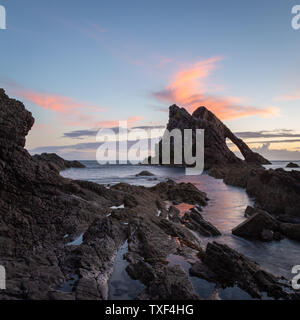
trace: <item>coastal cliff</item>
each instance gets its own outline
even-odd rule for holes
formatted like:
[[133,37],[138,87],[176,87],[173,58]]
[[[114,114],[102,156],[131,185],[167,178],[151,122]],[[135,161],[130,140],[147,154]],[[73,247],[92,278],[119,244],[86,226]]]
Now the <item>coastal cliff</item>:
[[[170,132],[175,129],[179,129],[184,137],[184,129],[189,129],[193,130],[193,137],[192,142],[193,150],[195,150],[196,141],[195,136],[195,132],[197,129],[201,129],[205,130],[204,139],[204,161],[205,169],[207,170],[215,166],[238,164],[248,163],[251,164],[270,164],[269,161],[259,154],[252,151],[243,140],[234,135],[228,127],[211,112],[206,107],[200,107],[195,110],[193,114],[189,114],[184,108],[181,108],[176,105],[169,106],[169,121],[167,125],[167,131]],[[228,147],[225,140],[228,139],[238,148],[245,159],[244,161],[237,157]],[[161,154],[162,146],[160,141],[159,150],[160,163],[162,163],[161,158]],[[174,153],[174,142],[171,141],[171,154]]]
[[[59,175],[58,171],[71,164],[56,165],[62,161],[55,156],[31,156],[25,148],[25,138],[34,123],[34,119],[21,102],[9,98],[4,91],[0,90],[0,264],[6,268],[6,290],[0,290],[0,299],[38,300],[42,299],[97,300],[108,299],[108,281],[112,273],[116,255],[121,246],[127,245],[127,251],[124,257],[128,263],[126,270],[132,279],[141,281],[145,288],[134,298],[141,299],[201,299],[192,285],[189,273],[224,287],[236,284],[254,298],[261,298],[264,292],[276,299],[299,299],[299,295],[291,289],[287,282],[268,273],[253,261],[224,245],[213,242],[204,250],[200,236],[217,239],[221,232],[202,217],[201,211],[209,202],[207,195],[199,190],[192,183],[179,183],[169,180],[150,188],[141,187],[120,183],[109,188],[91,182],[66,179]],[[170,254],[183,259],[193,266],[188,272],[182,266],[171,264],[169,260]],[[175,206],[182,203],[191,204],[191,209],[183,213]]]

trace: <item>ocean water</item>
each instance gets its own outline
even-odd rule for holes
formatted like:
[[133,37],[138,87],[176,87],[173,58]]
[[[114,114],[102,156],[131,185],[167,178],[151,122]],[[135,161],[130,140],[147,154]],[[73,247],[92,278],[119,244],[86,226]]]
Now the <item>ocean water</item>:
[[[77,169],[73,168],[60,172],[62,176],[73,179],[80,179],[90,181],[108,186],[114,184],[122,182],[149,187],[166,180],[170,178],[178,182],[190,182],[197,186],[200,190],[206,192],[210,200],[207,206],[203,208],[202,216],[209,221],[221,231],[222,235],[218,237],[210,238],[200,237],[203,248],[211,241],[216,241],[226,244],[236,250],[257,262],[266,270],[278,276],[283,276],[289,280],[293,277],[291,270],[294,265],[300,265],[300,242],[285,239],[279,242],[274,242],[268,243],[257,241],[249,241],[235,236],[231,234],[231,230],[246,219],[244,216],[244,212],[247,206],[253,204],[253,199],[250,198],[243,189],[226,185],[222,180],[215,179],[204,173],[198,176],[186,176],[183,168],[177,168],[162,166],[120,165],[100,165],[95,161],[82,161],[87,167],[83,169]],[[126,261],[122,259],[119,253],[110,284],[113,284],[110,289],[110,299],[117,299],[123,297],[131,298],[136,292],[137,286],[133,286],[130,278],[124,276]],[[208,297],[212,294],[214,289],[212,285],[203,280],[191,277],[192,282],[197,292],[203,297]],[[219,290],[218,294],[221,299],[245,299],[250,298],[246,293],[237,288],[228,288],[224,290]],[[266,167],[271,168],[284,168],[288,162],[277,161]],[[148,170],[156,176],[150,177],[135,177],[141,170]],[[169,261],[172,263],[180,261],[180,257],[174,257]],[[122,291],[117,286],[118,281],[122,283]],[[123,292],[127,286],[131,292]],[[186,262],[182,262],[182,266],[186,269]]]
[[287,164],[291,162],[297,164],[299,167],[300,165],[300,160],[298,161],[271,161],[272,164],[270,165],[264,165],[265,168],[270,169],[284,168],[286,171],[290,171],[295,170],[300,171],[300,168],[286,168]]

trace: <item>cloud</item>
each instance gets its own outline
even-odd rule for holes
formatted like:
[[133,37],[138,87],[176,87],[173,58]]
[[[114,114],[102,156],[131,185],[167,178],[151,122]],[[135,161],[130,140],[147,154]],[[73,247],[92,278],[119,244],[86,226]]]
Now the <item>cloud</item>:
[[295,161],[300,160],[300,152],[298,151],[292,151],[285,149],[270,149],[270,143],[267,143],[262,145],[262,146],[257,148],[253,148],[252,150],[259,153],[263,156],[270,160],[289,161]]
[[[79,143],[71,145],[57,146],[52,146],[40,147],[30,150],[30,154],[39,154],[44,152],[51,153],[53,152],[61,156],[66,159],[75,160],[73,159],[82,160],[94,160],[96,156],[96,149],[102,144],[99,142],[93,142],[89,143]],[[253,151],[259,153],[263,156],[270,160],[293,161],[300,160],[300,151],[293,151],[285,149],[270,149],[270,142],[264,144],[260,147],[252,148]],[[131,148],[138,140],[128,141],[128,148]],[[238,155],[239,155],[239,152],[234,152]]]
[[86,137],[91,137],[91,136],[95,137],[97,134],[98,130],[74,130],[76,131],[65,132],[63,136],[63,137],[77,139],[82,139]]
[[20,85],[13,82],[4,82],[6,87],[10,93],[20,99],[33,104],[45,110],[48,110],[60,115],[58,119],[63,120],[64,125],[93,125],[97,116],[99,112],[102,112],[108,109],[101,106],[96,106],[89,104],[91,103],[77,101],[73,98],[53,93],[38,92],[38,91],[26,88]]
[[274,107],[260,108],[249,106],[243,103],[242,99],[235,97],[220,97],[206,93],[209,89],[207,82],[207,80],[212,73],[217,67],[218,62],[222,59],[219,57],[213,57],[213,58],[202,60],[185,68],[178,71],[172,78],[169,84],[162,90],[153,94],[156,99],[163,102],[179,104],[187,108],[189,112],[193,112],[197,108],[202,105],[207,107],[219,117],[224,120],[228,119],[232,119],[256,115],[266,117],[273,116],[278,114],[278,109]]
[[276,98],[276,100],[285,101],[293,101],[300,100],[300,92],[295,92],[290,94],[284,95],[282,95]]
[[132,116],[134,117],[130,117],[125,120],[108,120],[97,122],[95,126],[96,127],[100,129],[101,128],[115,128],[119,127],[120,121],[126,121],[129,126],[134,123],[139,121],[143,119],[143,117],[139,116]]
[[255,141],[247,142],[248,145],[254,144],[267,143],[271,144],[272,143],[289,143],[300,142],[300,139],[286,139],[282,140],[271,140],[265,141],[259,140]]
[[131,129],[136,129],[147,130],[145,131],[155,129],[162,130],[166,128],[166,126],[162,125],[154,125],[152,126],[142,126],[134,127]]
[[235,136],[236,135],[240,138],[244,139],[257,138],[300,138],[300,134],[296,133],[292,133],[294,132],[293,130],[285,129],[279,129],[281,130],[265,131],[260,131],[240,132],[235,132]]
[[[104,143],[98,142],[92,142],[88,143],[79,143],[71,145],[55,146],[51,146],[39,147],[29,150],[30,154],[35,155],[33,154],[50,153],[55,153],[64,158],[74,160],[74,159],[81,160],[95,160],[97,149]],[[140,148],[135,145],[139,142],[139,146],[141,147],[140,151],[146,154],[144,158],[148,156],[151,152],[151,146],[153,146],[153,142],[157,142],[156,138],[151,141],[151,139],[141,139],[139,140],[127,140],[127,148],[132,151],[134,150],[138,151]],[[119,148],[119,143],[117,140],[116,147],[117,155]]]
[[[99,130],[100,129],[92,129],[90,130],[78,130],[67,132],[64,133],[63,137],[71,138],[76,139],[82,139],[86,137],[95,137],[97,134]],[[143,130],[148,131],[152,129],[164,130],[165,128],[165,126],[159,125],[156,125],[152,126],[137,126],[130,128],[132,129],[139,130]],[[118,127],[110,127],[109,129],[116,131],[120,128]]]
[[108,32],[108,30],[102,26],[95,22],[86,20],[81,21],[75,20],[77,21],[59,19],[60,23],[72,30],[73,30],[78,33],[79,32],[84,35],[94,40],[101,40],[103,39],[103,35]]

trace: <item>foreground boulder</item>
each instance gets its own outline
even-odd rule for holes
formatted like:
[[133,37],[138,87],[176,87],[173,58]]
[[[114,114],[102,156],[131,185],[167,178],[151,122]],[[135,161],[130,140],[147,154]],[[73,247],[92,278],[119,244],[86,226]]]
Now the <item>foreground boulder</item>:
[[247,217],[247,218],[254,215],[255,214],[261,212],[259,213],[264,213],[265,211],[261,209],[254,207],[256,208],[250,207],[252,206],[247,206],[246,210],[245,211],[245,217]]
[[291,239],[300,241],[300,224],[282,223],[280,225],[280,229],[282,233],[286,236]]
[[190,204],[198,204],[201,206],[207,205],[208,199],[206,194],[198,189],[191,183],[180,183],[178,184],[171,180],[166,182],[160,183],[152,188],[152,190],[159,193],[163,197],[167,200],[168,199],[176,202],[177,203],[182,203],[182,202]]
[[200,297],[194,292],[194,288],[187,275],[185,271],[179,266],[161,266],[157,268],[157,270],[154,279],[148,283],[148,287],[137,299],[158,300],[200,300]]
[[153,176],[155,175],[148,171],[141,171],[140,173],[136,174],[137,177],[142,176]]
[[203,218],[202,215],[195,211],[191,211],[184,214],[183,223],[190,229],[197,232],[201,235],[207,237],[220,236],[221,232],[214,226]]
[[250,294],[254,298],[262,299],[263,293],[266,292],[268,296],[277,299],[293,299],[296,295],[294,292],[289,295],[287,288],[291,289],[288,284],[284,279],[280,279],[263,270],[259,265],[241,254],[225,245],[214,242],[212,243],[208,243],[206,250],[201,259],[203,261],[196,264],[191,268],[190,273],[195,276],[214,282],[224,287],[231,287],[238,285],[243,290]]
[[270,215],[266,212],[261,210],[260,211],[252,215],[246,220],[232,230],[233,234],[244,238],[261,240],[266,241],[270,241],[274,238],[279,237],[275,234],[279,231],[279,223]]
[[299,165],[295,163],[291,163],[293,162],[289,163],[288,163],[286,167],[287,168],[299,168]]

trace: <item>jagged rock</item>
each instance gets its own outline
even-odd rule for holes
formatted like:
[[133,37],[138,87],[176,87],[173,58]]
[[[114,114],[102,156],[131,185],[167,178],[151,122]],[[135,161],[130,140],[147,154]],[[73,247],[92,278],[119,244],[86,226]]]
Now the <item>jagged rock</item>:
[[155,272],[152,266],[148,263],[142,260],[140,260],[136,263],[132,263],[126,267],[126,270],[132,279],[141,281],[144,285],[148,286],[150,282],[154,280],[155,276]]
[[171,220],[173,222],[177,223],[181,223],[181,221],[180,210],[173,206],[170,206],[169,211],[168,209],[168,214],[169,220]]
[[[266,212],[264,211],[259,211],[250,217],[232,230],[233,234],[240,237],[253,239],[264,240],[270,236],[270,231],[274,232],[279,230],[279,225],[278,221]],[[268,232],[264,231],[268,229]]]
[[99,300],[104,298],[102,296],[98,289],[97,282],[95,279],[91,279],[83,278],[79,280],[77,285],[76,286],[76,299],[79,300]]
[[206,237],[219,236],[221,235],[221,232],[214,226],[209,222],[207,221],[197,212],[190,211],[185,214],[183,223],[190,229],[193,230]]
[[265,271],[256,263],[243,255],[225,245],[214,242],[212,243],[208,243],[205,254],[202,259],[204,266],[198,265],[192,267],[191,273],[207,280],[212,281],[225,287],[231,287],[237,284],[240,288],[250,294],[254,298],[262,299],[262,294],[265,292],[271,297],[278,299],[285,299],[293,296],[294,292],[289,295],[285,289],[289,286],[287,281],[280,279]]
[[279,215],[275,217],[277,218],[277,220],[284,223],[299,224],[300,224],[300,217],[291,216],[287,215]]
[[180,224],[164,219],[161,219],[159,223],[160,228],[166,232],[164,233],[166,233],[172,237],[178,238],[180,240],[186,240],[192,242],[197,245],[199,244],[197,239],[193,234],[188,228],[186,228]]
[[204,107],[200,107],[194,111],[192,115],[194,117],[213,124],[216,127],[219,134],[222,138],[225,144],[227,138],[238,148],[244,157],[246,162],[260,164],[270,164],[270,162],[266,159],[257,153],[253,152],[247,145],[247,144],[233,134],[228,127],[227,127],[210,111]]
[[250,206],[247,206],[246,210],[245,211],[245,217],[247,217],[247,218],[252,216],[257,213],[264,213],[265,211],[261,209],[257,208],[254,208]]
[[53,153],[49,154],[48,153],[44,153],[40,155],[34,155],[33,158],[44,163],[44,164],[49,166],[49,168],[58,171],[58,172],[69,168],[86,168],[83,164],[78,161],[69,161],[64,159]]
[[150,282],[146,290],[141,297],[144,299],[159,300],[198,300],[201,298],[196,294],[195,294],[193,286],[184,270],[179,266],[157,266],[154,280]]
[[282,233],[286,236],[291,239],[300,241],[300,224],[282,223],[280,225],[280,229]]
[[291,163],[293,162],[289,163],[288,163],[286,167],[287,168],[299,168],[299,165],[295,163]]
[[25,147],[25,138],[34,123],[34,119],[31,113],[27,111],[22,103],[16,100],[12,99],[8,97],[3,89],[0,89],[0,146],[7,150],[17,146],[21,147]]
[[[231,166],[221,167],[220,170],[217,170],[220,175],[221,171],[225,183],[231,185],[245,188],[248,195],[255,198],[257,206],[275,216],[280,216],[282,220],[287,216],[287,219],[299,219],[300,215],[300,172],[295,170],[288,172],[283,169],[271,169],[267,170],[260,166],[254,165],[233,165]],[[216,170],[212,170],[209,172],[213,175]]]
[[[233,144],[235,144],[243,155],[246,162],[260,164],[270,164],[270,162],[257,153],[253,152],[243,141],[235,136],[214,114],[204,107],[200,107],[190,115],[184,108],[180,108],[176,105],[172,105],[169,109],[169,121],[166,130],[171,131],[174,129],[179,129],[184,135],[184,129],[190,129],[194,130],[193,142],[193,149],[195,149],[195,129],[205,129],[204,144],[204,150],[205,168],[208,169],[217,165],[236,164],[243,163],[243,161],[237,157],[235,155],[228,147],[226,143],[227,138],[231,140]],[[159,158],[159,163],[162,163],[162,142],[160,142],[158,150],[159,150],[159,155],[155,156]],[[171,155],[174,155],[174,141],[171,141]],[[175,162],[173,161],[171,156],[171,164]]]
[[155,175],[148,171],[141,171],[140,173],[136,174],[137,178],[139,176],[153,176]]
[[[148,188],[119,184],[108,190],[103,186],[87,181],[74,181],[61,177],[58,171],[75,164],[67,162],[55,155],[31,156],[24,148],[26,136],[34,122],[31,113],[27,111],[22,103],[10,98],[0,89],[0,257],[1,264],[9,271],[7,275],[7,290],[0,290],[0,299],[106,299],[108,294],[107,281],[112,269],[115,255],[120,246],[128,239],[129,253],[137,255],[135,263],[142,257],[154,264],[166,261],[166,256],[177,249],[179,245],[159,222],[164,218],[156,216],[159,208],[166,215],[165,200],[172,201],[176,199],[189,201],[204,205],[208,202],[205,194],[188,184],[180,184],[169,182],[155,188]],[[187,228],[177,225],[173,232],[180,235],[189,246],[185,246],[182,251],[197,247],[197,240]],[[60,288],[75,276],[79,279],[72,284],[71,292],[63,292]],[[187,296],[192,297],[191,287],[182,280],[180,290]],[[79,232],[83,234],[83,241],[73,245],[67,245]],[[124,209],[113,210],[109,208],[124,204]],[[171,294],[173,289],[169,293],[166,288],[166,295]],[[178,281],[173,276],[172,281]],[[171,284],[170,275],[168,284]]]
[[268,229],[264,229],[261,233],[261,240],[266,242],[270,242],[270,241],[274,240],[274,231]]
[[152,190],[160,194],[162,198],[172,201],[176,201],[180,203],[198,204],[202,206],[208,205],[207,204],[208,199],[206,194],[198,189],[191,183],[181,183],[177,184],[171,180],[169,181],[160,183],[153,187],[152,186]]
[[[26,136],[34,122],[32,115],[27,111],[22,103],[8,98],[4,91],[0,90],[0,222],[1,229],[0,246],[0,262],[8,269],[7,289],[0,292],[0,299],[107,299],[108,293],[107,280],[112,270],[115,256],[121,245],[128,242],[128,256],[130,265],[143,261],[150,266],[149,271],[153,272],[153,277],[144,281],[148,283],[144,293],[148,298],[163,299],[198,299],[186,273],[179,267],[166,265],[168,255],[176,252],[185,255],[204,257],[198,238],[186,227],[157,216],[157,209],[166,211],[164,201],[186,202],[193,204],[206,205],[208,200],[205,194],[190,184],[178,184],[171,181],[149,188],[118,184],[109,190],[102,186],[86,181],[74,181],[61,177],[58,172],[62,166],[54,168],[46,158],[32,157],[24,148]],[[78,231],[83,232],[83,242],[76,245],[66,245]],[[59,288],[75,276],[75,280],[69,293],[63,292]],[[111,210],[110,207],[124,205],[124,209]],[[141,281],[146,277],[139,274]]]
[[[166,259],[167,255],[171,253],[176,251],[177,247],[176,242],[172,239],[166,237],[166,233],[163,228],[161,228],[159,223],[155,225],[146,222],[138,221],[134,221],[130,226],[130,230],[133,230],[129,237],[129,251],[137,253],[145,259],[148,263],[153,263],[162,259]],[[160,246],[163,241],[164,245]]]
[[133,195],[127,194],[124,198],[124,206],[129,208],[133,208],[137,206],[138,203],[136,199]]

